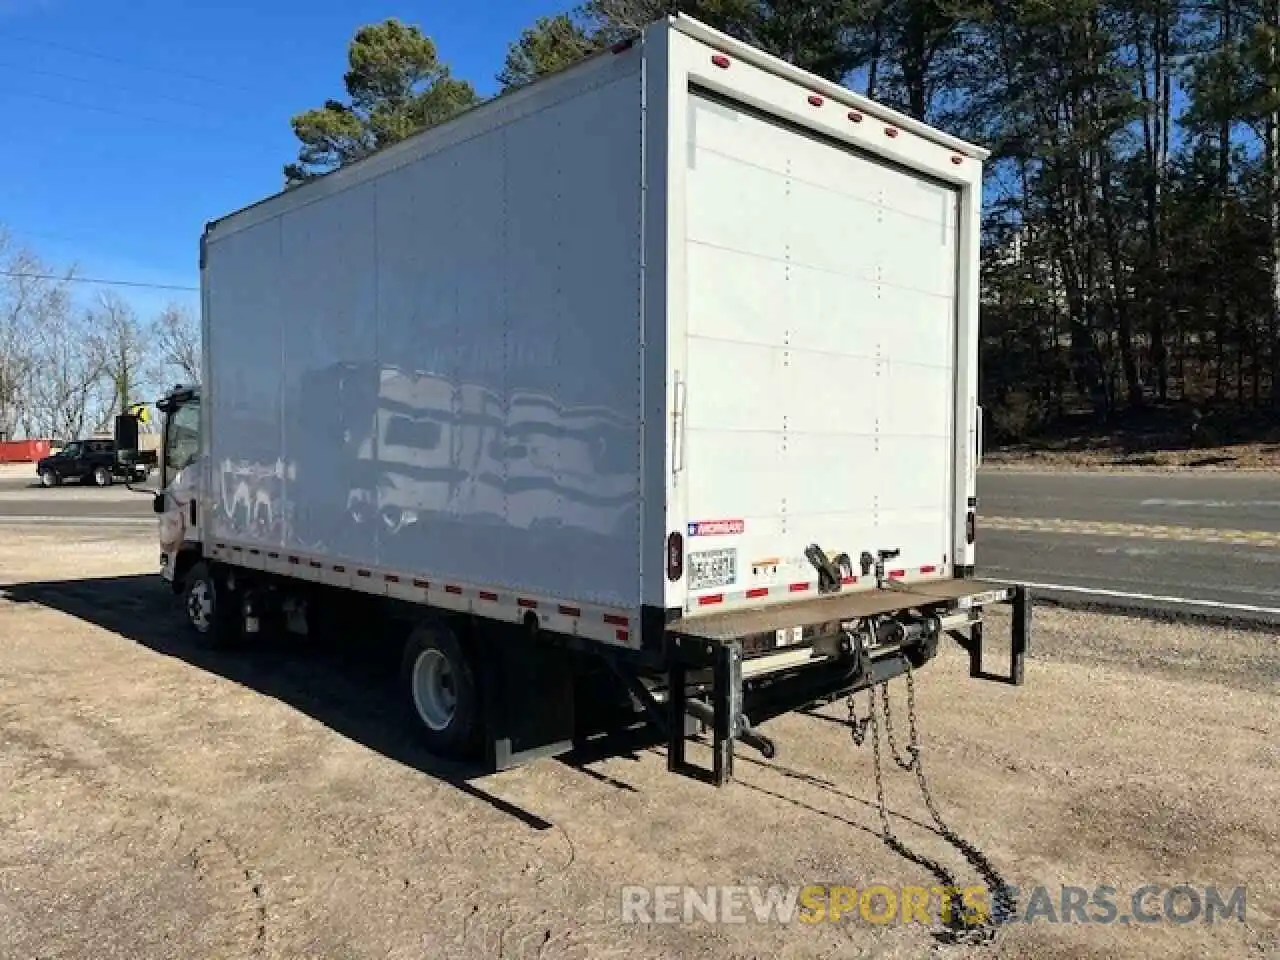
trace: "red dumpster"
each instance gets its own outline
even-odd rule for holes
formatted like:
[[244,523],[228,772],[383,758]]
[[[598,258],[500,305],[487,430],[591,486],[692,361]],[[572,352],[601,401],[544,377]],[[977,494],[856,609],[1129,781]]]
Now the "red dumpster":
[[23,441],[14,441],[0,442],[0,463],[21,463],[28,462],[33,463],[50,454],[51,450],[51,444],[49,440],[25,440]]

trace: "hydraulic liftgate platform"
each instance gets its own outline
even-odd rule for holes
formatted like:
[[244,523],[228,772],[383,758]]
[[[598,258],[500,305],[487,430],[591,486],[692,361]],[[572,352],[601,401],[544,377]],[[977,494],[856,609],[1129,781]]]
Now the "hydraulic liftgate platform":
[[[763,710],[775,712],[838,698],[887,681],[933,658],[941,633],[948,633],[970,654],[970,677],[1021,686],[1030,632],[1031,600],[1027,588],[962,579],[824,595],[809,601],[679,620],[668,626],[665,711],[645,688],[636,689],[650,714],[666,730],[669,746],[668,769],[722,786],[732,779],[735,741],[742,740],[771,758],[773,743],[753,729],[744,708],[749,686]],[[1011,669],[1007,677],[983,670],[984,632],[980,612],[985,605],[1012,604]],[[689,716],[711,728],[713,755],[712,769],[708,771],[685,760]],[[776,632],[804,625],[804,642],[793,647],[776,647]],[[793,658],[794,666],[770,671],[767,676],[753,666],[772,657]],[[829,655],[816,654],[825,645]]]

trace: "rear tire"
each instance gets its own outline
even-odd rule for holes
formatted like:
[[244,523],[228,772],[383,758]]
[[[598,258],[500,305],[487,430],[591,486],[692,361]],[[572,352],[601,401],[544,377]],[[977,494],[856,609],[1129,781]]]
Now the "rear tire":
[[53,470],[46,469],[39,472],[40,485],[45,488],[51,488],[61,484],[61,477]]
[[423,622],[414,628],[406,644],[402,666],[402,690],[411,718],[416,724],[421,741],[433,754],[450,759],[469,759],[475,752],[482,728],[480,693],[473,664],[449,627],[441,622]]

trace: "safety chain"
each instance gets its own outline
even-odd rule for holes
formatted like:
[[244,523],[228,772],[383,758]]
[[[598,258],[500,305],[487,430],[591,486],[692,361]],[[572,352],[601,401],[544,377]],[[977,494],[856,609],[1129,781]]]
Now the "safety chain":
[[975,845],[961,837],[944,821],[931,794],[923,769],[916,709],[913,671],[908,660],[905,672],[908,696],[909,739],[906,758],[899,752],[893,732],[887,682],[869,686],[869,715],[861,720],[857,718],[854,694],[850,693],[847,698],[851,736],[855,745],[861,747],[866,740],[868,724],[871,729],[878,808],[884,842],[898,854],[932,872],[950,890],[958,893],[960,889],[954,874],[939,862],[909,849],[893,832],[889,818],[883,782],[878,701],[882,703],[886,736],[894,762],[905,771],[914,771],[926,806],[940,834],[965,857],[988,885],[993,901],[991,914],[980,922],[967,917],[953,902],[948,923],[947,941],[954,944],[980,945],[992,942],[1002,919],[1014,916],[1017,908],[1016,896],[990,859]]

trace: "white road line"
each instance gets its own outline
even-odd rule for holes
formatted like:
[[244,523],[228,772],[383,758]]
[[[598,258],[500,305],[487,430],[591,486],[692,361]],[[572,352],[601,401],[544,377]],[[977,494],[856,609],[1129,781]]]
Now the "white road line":
[[1218,601],[1156,595],[1056,584],[1037,583],[1011,580],[1007,582],[1035,590],[1043,590],[1122,599],[1146,601],[1250,613],[1280,615],[1280,608],[1231,603]]

